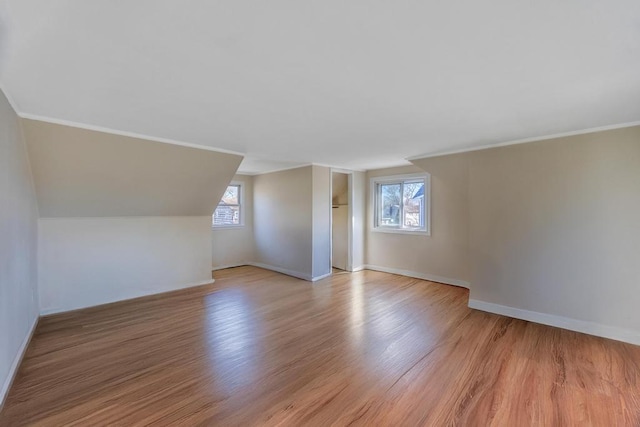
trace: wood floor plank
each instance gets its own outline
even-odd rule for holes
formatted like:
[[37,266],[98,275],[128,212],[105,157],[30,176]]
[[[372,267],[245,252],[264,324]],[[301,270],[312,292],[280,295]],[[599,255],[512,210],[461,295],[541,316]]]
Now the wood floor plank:
[[468,290],[379,272],[340,273],[314,284],[250,266],[218,271],[214,284],[47,317],[40,322],[0,416],[0,426],[200,425],[243,426],[355,425],[424,426],[458,425],[465,426],[640,426],[640,347],[468,309]]

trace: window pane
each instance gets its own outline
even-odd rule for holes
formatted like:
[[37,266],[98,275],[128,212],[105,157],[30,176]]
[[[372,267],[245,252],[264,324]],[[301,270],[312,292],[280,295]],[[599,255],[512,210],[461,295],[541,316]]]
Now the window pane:
[[424,180],[412,182],[404,182],[404,202],[403,219],[402,223],[405,228],[424,228],[424,205]]
[[379,187],[380,209],[378,216],[380,226],[400,226],[401,198],[401,184],[380,184]]
[[214,213],[213,218],[213,226],[236,225],[240,224],[240,206],[229,206],[220,204],[217,208]]
[[222,197],[220,204],[224,204],[237,205],[239,204],[239,191],[240,189],[238,185],[232,185],[228,186],[225,192]]
[[240,216],[241,185],[229,185],[225,191],[213,215],[213,226],[222,226],[241,225]]

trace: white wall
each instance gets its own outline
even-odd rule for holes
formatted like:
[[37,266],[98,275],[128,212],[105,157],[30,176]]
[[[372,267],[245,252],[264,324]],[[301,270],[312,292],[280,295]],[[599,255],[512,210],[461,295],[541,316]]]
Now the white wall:
[[332,266],[342,270],[347,270],[348,258],[348,244],[349,206],[343,205],[339,205],[332,208]]
[[366,174],[363,172],[354,172],[350,174],[352,193],[352,202],[350,205],[352,217],[352,249],[351,270],[359,270],[365,265],[365,253],[366,205],[366,193],[367,189]]
[[550,323],[640,344],[640,130],[640,126],[607,131],[469,153],[471,282],[471,306],[521,317],[534,316],[531,320]]
[[312,237],[313,232],[312,215],[312,166],[254,176],[254,213],[255,264],[308,280],[312,279],[313,250]]
[[246,175],[235,175],[233,181],[242,182],[243,197],[242,214],[244,218],[244,225],[240,227],[220,227],[212,229],[212,269],[217,269],[240,265],[244,265],[254,260],[253,208],[253,177]]
[[5,397],[23,351],[38,316],[37,283],[37,220],[38,214],[36,200],[30,168],[19,120],[3,93],[0,90],[0,407]]
[[332,189],[331,172],[331,168],[313,165],[312,168],[312,226],[312,251],[313,255],[312,275],[312,279],[316,279],[331,274],[331,218],[332,206],[331,193]]
[[38,253],[38,265],[40,300],[40,307],[43,314],[72,310],[211,282],[211,216],[194,217],[133,217],[111,218],[60,218],[39,220]]
[[[366,263],[369,268],[409,275],[435,281],[468,287],[469,277],[468,244],[468,207],[466,163],[448,160],[432,159],[423,169],[414,166],[380,169],[367,172],[367,208]],[[431,232],[430,236],[407,234],[378,232],[373,230],[373,201],[371,196],[370,179],[375,177],[417,173],[425,170],[431,174]]]

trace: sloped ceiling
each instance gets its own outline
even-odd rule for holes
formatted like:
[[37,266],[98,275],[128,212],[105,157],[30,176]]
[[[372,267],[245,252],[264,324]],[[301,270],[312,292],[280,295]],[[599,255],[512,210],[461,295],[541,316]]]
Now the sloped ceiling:
[[406,157],[639,121],[640,117],[640,4],[637,0],[445,1],[269,1],[247,0],[223,1],[132,0],[127,2],[93,1],[5,0],[0,79],[23,116],[67,121],[240,152],[265,162],[316,163],[363,169],[407,163]]
[[211,215],[242,160],[241,156],[138,139],[37,121],[23,119],[23,126],[36,188],[40,217],[103,217],[126,216],[182,216]]

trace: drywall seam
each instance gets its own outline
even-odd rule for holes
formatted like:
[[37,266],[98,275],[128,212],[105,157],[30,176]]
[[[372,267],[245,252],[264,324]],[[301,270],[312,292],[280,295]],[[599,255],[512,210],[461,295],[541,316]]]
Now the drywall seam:
[[532,322],[597,336],[625,342],[636,345],[640,345],[640,333],[631,330],[614,327],[593,322],[574,319],[561,316],[521,309],[473,299],[469,299],[468,305],[470,308],[501,315]]

